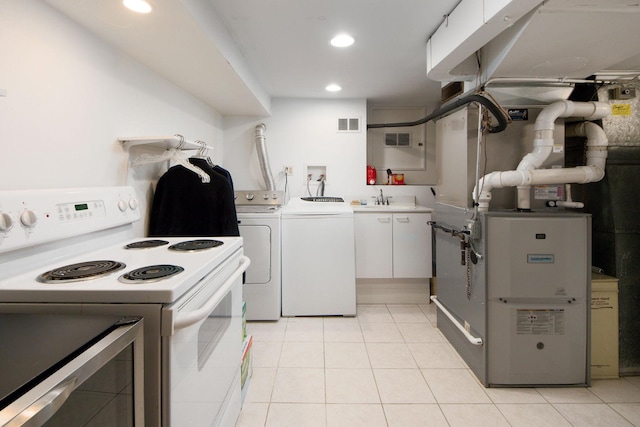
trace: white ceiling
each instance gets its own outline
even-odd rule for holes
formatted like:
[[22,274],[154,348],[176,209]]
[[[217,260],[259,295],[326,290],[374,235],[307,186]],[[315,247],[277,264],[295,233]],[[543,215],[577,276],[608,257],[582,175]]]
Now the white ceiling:
[[[440,100],[440,83],[426,78],[426,41],[443,21],[443,17],[454,9],[459,0],[253,0],[210,0],[227,27],[256,77],[272,97],[339,98],[365,98],[375,105],[422,105]],[[335,48],[328,43],[331,38],[342,31],[355,37],[355,44],[347,48]],[[323,88],[330,83],[339,84],[343,89],[338,93],[327,93]]]
[[[441,83],[427,78],[425,44],[461,0],[149,0],[154,10],[148,15],[134,14],[123,8],[121,0],[44,0],[50,5],[110,43],[135,58],[225,115],[269,115],[271,97],[323,98],[364,98],[374,106],[426,106],[432,108],[439,102]],[[489,50],[484,61],[491,64],[505,64],[496,77],[556,77],[587,77],[598,70],[622,67],[637,70],[640,65],[640,26],[635,24],[640,10],[637,4],[622,0],[545,0],[533,19],[520,20],[506,33],[507,41],[498,41],[495,59]],[[478,39],[489,23],[482,21],[473,32],[473,23],[483,17],[475,0],[469,0],[448,18],[451,26],[442,26],[448,51],[467,40],[455,42],[464,32],[474,45],[469,54],[490,40]],[[356,38],[353,46],[341,49],[332,47],[328,40],[343,31]],[[565,63],[577,55],[584,66],[571,74],[564,74],[554,66]],[[518,8],[534,0],[503,2],[492,0],[489,4]],[[330,83],[337,83],[344,89],[336,94],[323,90]],[[459,60],[443,65],[445,74],[457,67]],[[509,16],[497,15],[492,22],[503,26]],[[548,72],[538,75],[541,63]],[[519,49],[509,37],[517,36]],[[511,47],[505,59],[503,50],[505,46]],[[568,22],[573,24],[567,35]]]
[[[441,84],[426,77],[426,42],[460,0],[148,0],[154,10],[148,15],[135,14],[123,8],[121,0],[44,0],[50,5],[108,42],[140,61],[218,110],[222,115],[269,115],[271,97],[334,98],[364,98],[374,105],[422,106],[439,101]],[[339,32],[349,32],[355,39],[355,45],[337,50],[328,41]],[[344,89],[336,94],[323,90],[328,83],[337,83]]]

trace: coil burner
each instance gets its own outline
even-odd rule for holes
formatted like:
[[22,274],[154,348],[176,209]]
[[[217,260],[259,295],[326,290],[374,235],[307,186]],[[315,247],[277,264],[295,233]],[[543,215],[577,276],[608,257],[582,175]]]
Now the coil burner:
[[157,265],[147,266],[133,270],[122,275],[118,279],[120,282],[128,284],[140,284],[156,282],[170,277],[184,271],[184,268],[174,265],[161,264]]
[[46,272],[39,275],[36,280],[43,283],[65,283],[83,281],[102,277],[125,268],[125,264],[120,262],[107,260],[99,260],[97,261],[91,261],[73,264],[57,268]]
[[126,245],[124,249],[141,249],[152,248],[167,245],[169,242],[165,240],[152,239],[150,240],[146,240],[134,242]]
[[200,239],[196,240],[192,240],[188,241],[180,242],[176,244],[169,246],[169,250],[188,252],[210,249],[216,247],[223,245],[223,242],[221,241],[209,239]]

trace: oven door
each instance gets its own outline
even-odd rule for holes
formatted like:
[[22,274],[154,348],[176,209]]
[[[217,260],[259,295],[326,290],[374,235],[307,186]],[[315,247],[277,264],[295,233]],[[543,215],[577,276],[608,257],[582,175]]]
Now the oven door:
[[242,274],[251,262],[239,252],[209,274],[188,293],[175,303],[164,308],[162,316],[163,386],[163,426],[203,426],[234,425],[239,414],[241,402],[240,393],[240,365],[242,353]]
[[[21,321],[19,335],[28,330],[29,335],[13,339],[15,348],[24,349],[26,340],[35,340],[34,345],[46,354],[34,352],[22,356],[23,360],[16,360],[14,364],[15,373],[5,372],[4,378],[16,379],[16,384],[24,380],[18,377],[31,366],[40,373],[3,400],[11,402],[0,410],[0,426],[25,426],[68,427],[94,425],[115,427],[144,425],[143,322],[141,318],[124,318],[51,366],[49,360],[66,351],[63,343],[74,342],[74,337],[67,339],[63,336],[56,337],[50,328],[56,328],[60,334],[67,334],[73,329],[84,332],[100,321],[82,316],[71,316],[74,323],[70,324],[61,316],[42,316],[34,321],[48,322],[39,326],[31,319]],[[43,330],[47,333],[45,338],[38,336]],[[17,314],[16,316],[38,316]],[[85,323],[80,327],[77,322]],[[42,347],[48,341],[47,347]]]

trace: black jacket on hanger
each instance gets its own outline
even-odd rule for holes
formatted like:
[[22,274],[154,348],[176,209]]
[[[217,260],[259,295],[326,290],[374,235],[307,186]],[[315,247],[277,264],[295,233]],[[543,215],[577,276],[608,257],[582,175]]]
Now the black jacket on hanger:
[[232,191],[234,190],[233,181],[230,172],[218,165],[212,166],[214,171],[226,177],[229,182],[231,186]]
[[171,167],[159,180],[155,192],[149,222],[149,237],[188,237],[239,236],[233,189],[228,178],[216,172],[206,159],[190,158],[189,162],[203,170],[210,176],[210,182],[205,184],[197,174],[179,165]]

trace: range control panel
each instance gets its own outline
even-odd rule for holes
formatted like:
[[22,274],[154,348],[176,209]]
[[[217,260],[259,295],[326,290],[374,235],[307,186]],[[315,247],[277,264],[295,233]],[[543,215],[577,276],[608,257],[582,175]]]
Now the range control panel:
[[0,191],[0,253],[8,251],[101,230],[138,221],[141,215],[138,206],[138,200],[132,187],[98,187],[88,188]]

